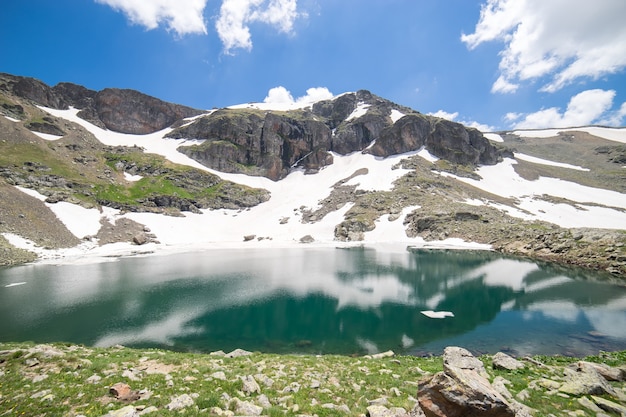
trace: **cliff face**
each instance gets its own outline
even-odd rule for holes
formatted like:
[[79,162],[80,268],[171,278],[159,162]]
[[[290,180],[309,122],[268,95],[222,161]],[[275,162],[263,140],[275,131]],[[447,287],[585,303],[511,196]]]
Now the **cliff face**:
[[344,94],[334,99],[315,103],[309,108],[282,112],[261,110],[253,108],[239,109],[222,109],[201,118],[191,124],[174,130],[168,136],[174,138],[197,139],[205,141],[199,145],[178,148],[185,154],[205,165],[221,171],[265,176],[273,180],[279,180],[287,175],[293,167],[302,167],[311,173],[333,162],[331,151],[343,155],[358,151],[362,151],[381,157],[417,150],[424,147],[437,157],[462,165],[494,164],[501,160],[503,152],[490,143],[479,131],[467,128],[460,124],[430,116],[426,116],[378,97],[364,90],[354,93]]
[[98,92],[73,83],[60,83],[55,86],[51,87],[36,79],[5,74],[0,74],[0,89],[22,98],[29,100],[35,104],[56,109],[66,109],[70,106],[80,109],[79,116],[97,126],[121,133],[140,134],[152,133],[170,126],[183,118],[198,115],[203,111],[176,104],[169,103],[144,94],[134,90],[109,88]]

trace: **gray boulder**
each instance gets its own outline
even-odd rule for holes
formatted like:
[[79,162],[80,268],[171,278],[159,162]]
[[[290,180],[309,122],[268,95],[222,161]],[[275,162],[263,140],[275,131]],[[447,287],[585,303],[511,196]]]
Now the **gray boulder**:
[[447,347],[443,353],[444,371],[420,381],[417,395],[420,406],[427,417],[458,417],[465,416],[500,417],[513,417],[517,414],[510,403],[492,387],[487,378],[487,374],[482,362],[474,357],[467,350],[457,347]]
[[524,364],[516,359],[502,352],[498,352],[493,356],[492,361],[492,365],[494,369],[501,369],[510,371],[519,369],[524,368]]

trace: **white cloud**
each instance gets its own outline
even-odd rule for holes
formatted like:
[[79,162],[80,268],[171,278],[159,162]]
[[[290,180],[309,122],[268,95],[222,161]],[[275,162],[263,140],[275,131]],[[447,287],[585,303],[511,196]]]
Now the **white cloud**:
[[206,34],[207,30],[204,22],[203,13],[208,0],[95,0],[96,2],[107,5],[116,10],[123,12],[132,23],[144,26],[148,29],[154,29],[163,23],[168,30],[172,30],[180,35],[196,33]]
[[460,123],[466,126],[474,128],[482,132],[492,132],[496,130],[495,127],[487,125],[474,121],[460,120],[456,120],[459,114],[458,112],[450,113],[443,110],[439,110],[433,113],[428,113],[429,115]]
[[284,86],[280,86],[272,88],[268,92],[268,94],[264,100],[264,103],[271,104],[287,104],[304,105],[313,103],[318,101],[331,99],[334,95],[325,87],[316,87],[307,89],[306,93],[307,94],[296,99],[294,99],[291,93]]
[[484,42],[499,41],[504,43],[499,66],[501,74],[492,87],[492,92],[513,93],[521,82],[548,77],[547,83],[541,87],[542,91],[553,92],[581,78],[596,79],[607,74],[617,73],[626,67],[626,26],[623,21],[626,14],[626,0],[549,0],[488,0],[481,8],[480,18],[473,34],[463,34],[461,39],[471,50]]
[[250,32],[250,24],[257,22],[264,23],[274,27],[284,33],[292,33],[294,21],[300,15],[297,11],[297,0],[223,0],[219,16],[216,23],[216,29],[227,53],[239,48],[249,50],[253,47]]
[[448,120],[453,121],[457,118],[459,114],[458,112],[450,113],[443,110],[438,110],[437,112],[433,113],[429,113],[429,115],[436,117],[442,118]]
[[611,111],[615,94],[615,90],[608,90],[594,89],[584,91],[572,97],[569,102],[566,110],[562,114],[559,108],[553,107],[536,112],[524,115],[516,114],[517,119],[524,118],[513,126],[516,128],[558,128],[582,126],[593,124],[601,124],[615,126],[620,126],[626,115],[626,103],[622,104],[621,108],[616,111]]

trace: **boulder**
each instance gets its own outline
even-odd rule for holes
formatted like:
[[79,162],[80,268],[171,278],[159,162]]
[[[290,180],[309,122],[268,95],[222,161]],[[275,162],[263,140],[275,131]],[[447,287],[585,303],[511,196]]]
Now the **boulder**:
[[249,396],[255,393],[260,394],[261,392],[260,386],[258,384],[254,377],[250,375],[244,377],[240,377],[242,381],[242,390],[245,394]]
[[492,361],[492,365],[494,369],[500,369],[512,371],[513,370],[524,368],[524,364],[516,359],[502,352],[498,352],[493,356]]
[[444,350],[443,358],[444,370],[419,382],[418,397],[419,404],[427,417],[456,417],[467,416],[496,417],[512,417],[516,415],[515,411],[506,399],[492,387],[488,380],[486,371],[481,361],[476,358],[467,350],[457,347],[449,347]]
[[576,370],[593,369],[605,379],[608,381],[626,381],[626,368],[622,367],[617,368],[609,366],[605,364],[589,362],[585,361],[579,361],[569,367]]
[[565,382],[560,386],[558,390],[563,393],[576,396],[589,395],[601,395],[606,394],[614,396],[617,396],[615,389],[592,367],[585,367],[575,370],[568,368],[564,368],[565,378]]
[[121,401],[135,401],[140,399],[140,394],[136,391],[132,390],[130,386],[125,383],[119,382],[109,387],[109,393],[117,399]]

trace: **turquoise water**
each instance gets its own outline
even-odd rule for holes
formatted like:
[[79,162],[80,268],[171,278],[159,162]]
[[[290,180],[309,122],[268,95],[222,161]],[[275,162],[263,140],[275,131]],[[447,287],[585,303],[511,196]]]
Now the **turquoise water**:
[[[122,345],[138,347],[161,347],[175,350],[205,352],[238,348],[266,352],[363,354],[391,350],[399,353],[420,355],[439,354],[446,345],[461,345],[477,353],[491,353],[502,350],[518,355],[549,354],[588,355],[603,350],[626,349],[626,287],[611,284],[587,271],[557,267],[485,252],[463,251],[394,251],[367,249],[294,248],[282,249],[214,250],[165,256],[138,257],[97,264],[56,266],[39,264],[0,269],[0,341],[61,341],[99,346]],[[454,317],[430,318],[421,313],[426,310],[452,312]]]

